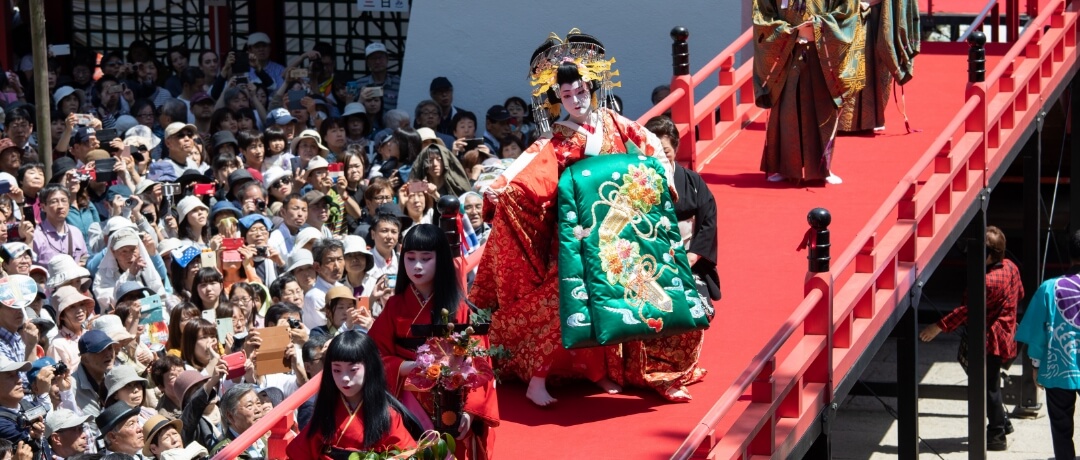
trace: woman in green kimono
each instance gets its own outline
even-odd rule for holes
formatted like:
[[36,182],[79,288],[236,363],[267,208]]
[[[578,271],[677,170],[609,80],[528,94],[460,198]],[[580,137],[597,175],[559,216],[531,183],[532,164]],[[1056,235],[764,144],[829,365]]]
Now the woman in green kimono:
[[864,81],[864,64],[861,54],[863,46],[854,41],[866,38],[859,30],[858,3],[854,0],[754,0],[753,8],[755,102],[760,107],[770,109],[761,168],[769,181],[798,180],[814,181],[822,180],[835,185],[843,181],[832,173],[831,165],[840,104],[846,94],[860,90]]

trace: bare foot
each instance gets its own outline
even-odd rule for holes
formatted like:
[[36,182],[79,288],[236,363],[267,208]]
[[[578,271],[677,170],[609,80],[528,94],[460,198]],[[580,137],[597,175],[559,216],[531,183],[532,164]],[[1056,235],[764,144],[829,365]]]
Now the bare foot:
[[692,397],[689,393],[685,386],[680,386],[678,387],[672,387],[667,390],[664,395],[667,400],[674,402],[688,402],[692,400]]
[[546,407],[558,401],[549,394],[546,388],[546,379],[541,377],[532,377],[527,388],[526,396],[536,405],[542,407]]
[[594,383],[602,389],[605,393],[612,394],[617,394],[622,392],[622,387],[614,382],[607,378],[602,378]]

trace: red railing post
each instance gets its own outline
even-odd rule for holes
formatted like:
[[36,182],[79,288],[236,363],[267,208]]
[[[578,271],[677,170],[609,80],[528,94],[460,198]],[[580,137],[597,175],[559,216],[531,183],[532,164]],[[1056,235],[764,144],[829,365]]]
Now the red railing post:
[[670,35],[673,40],[672,48],[673,74],[670,91],[675,92],[678,88],[683,90],[682,96],[674,103],[671,109],[672,121],[678,125],[688,126],[686,129],[681,129],[679,147],[676,157],[677,161],[692,170],[696,168],[696,145],[694,119],[694,97],[692,77],[690,73],[688,40],[689,32],[687,28],[680,26],[671,29]]

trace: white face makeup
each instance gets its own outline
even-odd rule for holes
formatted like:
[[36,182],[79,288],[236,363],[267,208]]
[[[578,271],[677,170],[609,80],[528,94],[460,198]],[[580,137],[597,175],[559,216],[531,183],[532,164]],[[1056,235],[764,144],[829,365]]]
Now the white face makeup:
[[559,95],[562,106],[567,112],[571,120],[579,124],[583,123],[591,112],[591,95],[588,87],[581,79],[572,83],[559,85]]

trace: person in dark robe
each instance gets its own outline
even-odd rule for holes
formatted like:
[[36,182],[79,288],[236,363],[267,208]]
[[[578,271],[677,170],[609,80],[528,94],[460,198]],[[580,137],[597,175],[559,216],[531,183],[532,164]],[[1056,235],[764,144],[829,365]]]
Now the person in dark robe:
[[864,34],[860,33],[859,6],[855,0],[753,0],[753,10],[755,103],[760,107],[770,109],[761,167],[769,181],[824,181],[835,185],[843,181],[832,173],[832,156],[840,106],[844,97],[863,88],[865,67],[862,57]]
[[[674,183],[680,199],[675,204],[675,213],[679,223],[679,228],[691,267],[698,289],[702,296],[718,302],[721,298],[720,281],[716,267],[718,247],[717,234],[717,210],[715,198],[702,177],[696,172],[677,163],[675,157],[679,144],[679,133],[677,127],[669,117],[661,115],[650,119],[644,127],[659,138],[670,163],[675,166]],[[707,307],[710,317],[713,310]]]
[[[864,18],[866,80],[863,89],[846,98],[841,108],[839,127],[840,132],[885,131],[885,112],[890,96],[895,88],[894,83],[903,86],[913,77],[913,62],[920,49],[920,21],[917,2],[910,0],[871,0],[859,3]],[[909,131],[905,105],[901,103],[900,108]]]

